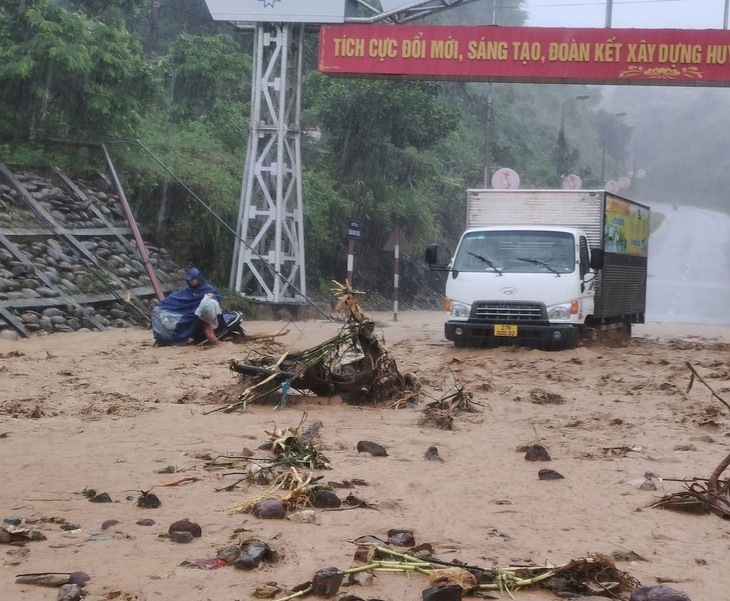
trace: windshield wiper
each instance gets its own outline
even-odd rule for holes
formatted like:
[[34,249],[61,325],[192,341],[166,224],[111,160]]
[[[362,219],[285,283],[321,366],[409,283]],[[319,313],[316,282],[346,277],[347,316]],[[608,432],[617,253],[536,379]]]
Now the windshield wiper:
[[550,271],[554,273],[559,277],[561,276],[560,272],[559,272],[554,268],[547,263],[539,260],[528,258],[518,257],[514,257],[518,260],[544,267]]
[[468,254],[487,264],[487,266],[493,269],[499,276],[503,275],[497,268],[492,261],[480,255],[476,254],[472,252],[468,252]]

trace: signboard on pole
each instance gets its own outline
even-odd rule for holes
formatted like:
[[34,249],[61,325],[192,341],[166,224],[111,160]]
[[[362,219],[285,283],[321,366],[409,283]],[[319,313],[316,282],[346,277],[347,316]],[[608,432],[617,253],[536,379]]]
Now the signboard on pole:
[[358,219],[348,218],[348,228],[347,232],[348,244],[347,269],[347,283],[352,287],[354,264],[354,254],[355,242],[361,238],[361,221]]
[[509,168],[501,168],[493,174],[491,182],[494,189],[518,189],[520,185],[520,177],[515,171]]
[[639,85],[730,86],[730,30],[560,28],[471,26],[344,24],[323,26],[320,30],[319,70],[329,75],[503,82],[622,84]]
[[359,240],[361,237],[361,221],[357,219],[349,218],[348,221],[348,234],[347,236],[349,240]]
[[314,1],[292,0],[205,0],[212,17],[215,20],[250,22],[295,23],[344,23],[345,11],[345,0],[318,0]]

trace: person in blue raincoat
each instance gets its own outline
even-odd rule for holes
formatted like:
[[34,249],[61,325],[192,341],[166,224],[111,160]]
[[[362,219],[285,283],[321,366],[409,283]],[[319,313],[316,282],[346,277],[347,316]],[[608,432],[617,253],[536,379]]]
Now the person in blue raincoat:
[[198,316],[201,301],[207,298],[214,300],[219,315],[220,309],[221,296],[216,289],[205,281],[199,269],[191,267],[186,274],[186,287],[172,293],[157,303],[152,312],[152,329],[155,340],[162,345],[174,345],[181,346],[187,344],[190,339],[198,339],[204,336],[213,345],[219,343],[214,334],[215,326],[212,319],[206,320]]

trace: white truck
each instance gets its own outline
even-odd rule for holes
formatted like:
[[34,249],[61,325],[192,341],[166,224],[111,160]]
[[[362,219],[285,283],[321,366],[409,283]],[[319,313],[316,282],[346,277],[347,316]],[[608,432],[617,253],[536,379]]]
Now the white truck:
[[646,295],[650,211],[648,207],[603,190],[483,190],[467,190],[467,227],[449,264],[438,265],[438,245],[432,244],[426,249],[426,261],[431,269],[447,271],[445,307],[449,313],[444,335],[457,346],[515,343],[556,350],[576,346],[583,335],[613,330],[630,337],[632,323],[644,323]]

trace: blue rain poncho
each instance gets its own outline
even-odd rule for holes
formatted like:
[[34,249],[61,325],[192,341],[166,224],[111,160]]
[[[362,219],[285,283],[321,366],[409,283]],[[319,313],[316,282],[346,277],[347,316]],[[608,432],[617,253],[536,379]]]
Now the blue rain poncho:
[[[217,301],[221,303],[221,296],[211,285],[207,284],[197,268],[191,268],[187,273],[186,278],[187,286],[172,293],[164,299],[158,302],[152,313],[151,319],[154,338],[164,344],[181,346],[186,344],[194,335],[201,322],[195,312],[206,294],[212,293]],[[197,278],[198,282],[196,286],[192,286],[190,282]]]

